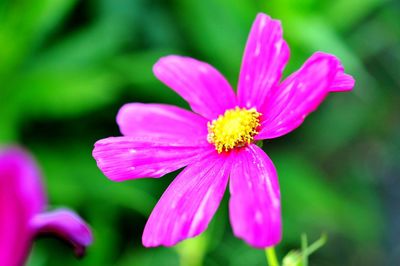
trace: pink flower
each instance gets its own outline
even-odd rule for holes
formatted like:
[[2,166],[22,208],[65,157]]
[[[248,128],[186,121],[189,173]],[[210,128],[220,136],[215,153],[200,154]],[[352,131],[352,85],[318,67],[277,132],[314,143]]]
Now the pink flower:
[[299,126],[308,114],[315,110],[329,92],[351,90],[354,84],[353,78],[345,73],[337,57],[320,52],[313,54],[300,69],[281,82],[282,72],[289,58],[289,48],[282,36],[281,22],[259,13],[252,27],[245,50],[236,95],[224,77],[210,65],[191,58],[172,55],[160,59],[154,66],[154,75],[187,101],[194,113],[170,105],[133,103],[124,105],[118,113],[117,122],[124,137],[112,137],[96,142],[93,154],[99,167],[108,178],[117,181],[147,177],[157,178],[186,166],[164,193],[151,214],[144,230],[143,244],[148,247],[161,245],[170,246],[184,239],[196,236],[205,230],[218,207],[229,180],[230,196],[230,219],[234,234],[254,247],[263,248],[277,244],[281,239],[282,230],[281,219],[280,193],[276,170],[271,160],[254,142],[261,140],[279,137],[290,132]]
[[17,148],[10,148],[8,149],[0,150],[0,259],[1,265],[16,266],[23,265],[28,255],[33,239],[37,234],[44,233],[54,233],[69,241],[75,248],[77,255],[82,255],[85,249],[92,241],[91,231],[82,219],[70,210],[64,209],[55,210],[50,212],[45,212],[46,202],[46,198],[41,181],[41,176],[34,162],[27,153]]

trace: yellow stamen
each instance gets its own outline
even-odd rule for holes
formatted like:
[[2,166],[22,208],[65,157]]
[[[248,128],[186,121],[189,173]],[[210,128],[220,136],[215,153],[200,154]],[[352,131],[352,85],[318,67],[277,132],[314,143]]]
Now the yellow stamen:
[[251,143],[254,139],[254,136],[258,134],[257,128],[260,126],[259,116],[260,118],[261,114],[257,112],[255,108],[248,109],[236,107],[235,109],[231,109],[226,111],[215,120],[208,123],[208,134],[207,138],[208,142],[214,144],[218,153],[226,152],[236,147],[241,147]]

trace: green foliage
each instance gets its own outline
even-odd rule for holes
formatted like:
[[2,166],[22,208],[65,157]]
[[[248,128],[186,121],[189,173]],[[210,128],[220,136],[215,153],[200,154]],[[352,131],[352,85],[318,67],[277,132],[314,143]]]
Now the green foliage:
[[309,258],[310,255],[322,247],[326,243],[327,239],[326,235],[321,236],[320,238],[310,245],[308,245],[308,242],[307,237],[304,233],[301,237],[301,250],[292,250],[286,255],[285,256],[282,261],[282,266],[308,266]]
[[[285,35],[291,48],[291,60],[285,75],[298,68],[307,57],[317,49],[340,56],[346,68],[358,81],[354,93],[330,95],[316,113],[311,115],[299,129],[285,137],[265,142],[263,147],[277,165],[282,193],[284,232],[282,244],[278,247],[278,256],[298,246],[299,235],[304,231],[313,238],[326,231],[330,237],[329,244],[313,256],[318,265],[369,265],[384,251],[380,244],[384,238],[385,218],[382,199],[376,191],[385,184],[382,176],[388,166],[395,165],[393,142],[400,133],[396,114],[400,100],[397,71],[400,59],[398,12],[391,2],[382,0],[354,1],[339,0],[335,2],[283,0],[276,1],[182,0],[165,1],[125,0],[76,1],[72,0],[5,0],[0,2],[0,141],[1,145],[20,144],[31,150],[42,167],[51,206],[67,206],[75,209],[92,224],[95,241],[84,260],[76,260],[67,246],[55,239],[38,239],[34,245],[28,266],[62,265],[175,265],[196,257],[195,263],[207,265],[266,265],[263,251],[251,248],[233,236],[230,228],[227,203],[228,193],[210,227],[202,237],[183,244],[177,248],[144,249],[141,245],[141,234],[146,220],[157,200],[176,173],[157,179],[112,183],[101,174],[91,156],[93,144],[97,139],[119,134],[115,122],[115,115],[122,104],[128,102],[162,102],[187,107],[186,103],[152,76],[152,66],[159,57],[169,54],[180,54],[206,61],[220,69],[234,87],[237,82],[242,53],[252,20],[258,12],[265,12],[282,21]],[[361,250],[376,250],[377,254],[367,254],[361,259],[356,254]],[[375,163],[384,157],[386,164]]]

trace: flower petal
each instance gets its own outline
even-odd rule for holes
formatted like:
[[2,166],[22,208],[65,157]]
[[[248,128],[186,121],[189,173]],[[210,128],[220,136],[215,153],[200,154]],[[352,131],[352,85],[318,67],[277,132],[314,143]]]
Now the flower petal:
[[176,142],[177,143],[166,142],[162,140],[154,138],[147,139],[145,138],[123,137],[110,137],[96,142],[93,152],[93,156],[96,160],[98,166],[105,175],[110,179],[116,181],[120,181],[145,177],[160,177],[166,174],[181,168],[196,160],[201,155],[214,149],[212,145],[198,146],[192,144]]
[[186,140],[190,143],[201,142],[206,143],[207,129],[207,120],[200,116],[191,112],[171,105],[131,103],[129,104],[125,104],[120,110],[117,116],[117,122],[123,135],[135,137],[145,137],[150,136],[159,139],[163,139],[172,141],[181,140]]
[[40,179],[41,176],[33,160],[27,153],[20,149],[16,148],[11,148],[0,151],[0,261],[2,265],[23,265],[30,247],[33,235],[28,226],[29,220],[37,213],[43,210],[45,203],[45,196]]
[[244,239],[249,245],[259,248],[263,248],[275,245],[281,240],[282,229],[281,220],[281,214],[280,193],[277,175],[274,165],[267,155],[256,145],[251,145],[238,152],[231,170],[230,189],[231,196],[229,204],[230,212],[230,219],[234,233],[238,237]]
[[342,70],[337,73],[332,83],[330,88],[330,92],[341,92],[348,91],[352,90],[355,84],[355,81],[353,77],[352,76],[345,73],[343,67],[341,67]]
[[231,87],[224,77],[214,68],[210,65],[206,63],[187,57],[171,55],[162,58],[153,66],[153,71],[157,78],[176,92],[189,103],[193,111],[210,120],[215,119],[227,109],[236,107],[236,99],[233,91]]
[[256,137],[256,139],[262,139],[279,137],[295,129],[304,121],[305,117],[318,107],[330,91],[339,90],[340,86],[344,91],[350,84],[349,76],[343,73],[343,68],[337,58],[331,55],[320,52],[317,52],[310,57],[299,70],[290,75],[279,87],[262,109],[263,116],[261,124],[261,131]]
[[47,233],[53,233],[64,239],[72,244],[75,248],[75,252],[77,256],[81,256],[84,254],[86,247],[92,243],[92,235],[91,231],[89,227],[82,218],[75,213],[69,210],[65,209],[60,209],[55,211],[38,214],[31,219],[30,224],[31,228],[38,234]]
[[268,15],[260,13],[257,16],[252,26],[247,42],[243,57],[238,86],[238,100],[240,105],[249,108],[255,107],[259,111],[265,100],[281,79],[282,73],[289,58],[290,54],[288,46],[283,38],[283,33],[280,21],[271,19]]
[[151,214],[145,227],[142,239],[145,247],[152,247],[161,245],[168,246],[172,246],[185,239],[196,236],[205,230],[218,207],[225,191],[230,170],[230,159],[223,155],[218,155],[215,151],[210,155],[206,156],[199,161],[190,165],[183,171],[179,174],[164,193]]

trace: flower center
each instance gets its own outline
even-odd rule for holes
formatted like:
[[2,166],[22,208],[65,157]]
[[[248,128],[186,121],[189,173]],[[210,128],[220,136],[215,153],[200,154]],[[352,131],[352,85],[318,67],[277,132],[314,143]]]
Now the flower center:
[[217,151],[220,153],[224,151],[226,152],[236,147],[241,147],[251,143],[254,139],[254,136],[258,134],[257,128],[260,126],[259,116],[260,118],[261,114],[257,112],[255,108],[248,109],[236,107],[235,109],[230,109],[226,111],[215,120],[208,122],[208,134],[207,138],[208,142],[214,144]]

